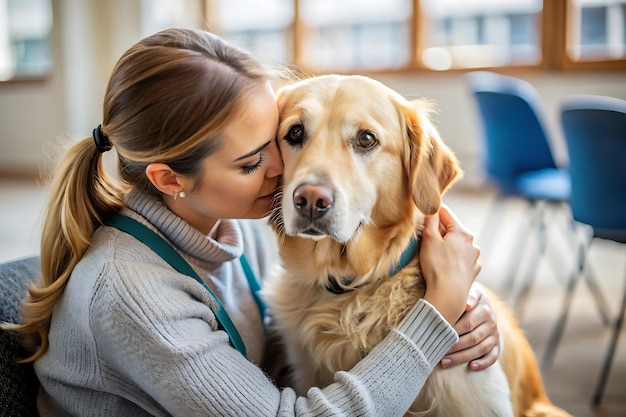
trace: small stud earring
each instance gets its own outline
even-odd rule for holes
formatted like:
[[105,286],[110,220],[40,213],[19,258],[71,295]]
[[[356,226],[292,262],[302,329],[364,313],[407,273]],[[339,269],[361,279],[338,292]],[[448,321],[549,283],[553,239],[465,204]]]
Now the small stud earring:
[[178,194],[178,197],[182,198],[181,199],[186,197],[186,193],[184,191],[180,191]]
[[176,200],[179,196],[181,199],[186,197],[186,193],[184,191],[176,192],[176,190],[173,194],[173,199]]

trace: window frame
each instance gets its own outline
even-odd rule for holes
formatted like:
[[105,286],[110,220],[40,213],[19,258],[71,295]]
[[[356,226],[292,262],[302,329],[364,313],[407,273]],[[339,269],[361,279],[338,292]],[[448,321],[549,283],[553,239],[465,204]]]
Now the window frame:
[[[560,26],[560,37],[558,45],[561,55],[559,69],[566,70],[578,69],[583,70],[613,70],[626,68],[626,56],[619,59],[600,59],[578,60],[573,59],[567,52],[568,44],[573,37],[573,20],[575,16],[574,11],[574,0],[555,0],[554,3],[560,3],[559,6],[560,15],[555,15],[555,18],[561,19]],[[544,0],[544,8],[547,3],[551,3],[551,0]]]
[[[424,47],[425,32],[428,24],[427,19],[421,8],[421,0],[410,0],[414,12],[409,20],[409,32],[411,37],[408,44],[410,49],[408,62],[405,66],[380,70],[356,69],[349,71],[365,74],[388,74],[412,72],[463,72],[480,69],[504,71],[529,70],[560,71],[585,70],[613,70],[626,69],[626,56],[619,59],[604,59],[574,60],[567,52],[568,40],[572,38],[572,24],[574,5],[572,0],[543,0],[543,7],[541,13],[540,34],[537,38],[540,40],[541,58],[537,64],[513,65],[508,65],[493,67],[475,67],[453,68],[441,71],[428,68],[423,63],[420,57]],[[288,52],[294,59],[287,64],[307,73],[315,74],[321,71],[305,66],[303,58],[302,41],[304,34],[304,26],[301,16],[300,0],[292,0],[294,4],[294,18],[288,29],[292,34],[293,38],[291,44],[293,49]],[[212,3],[217,0],[204,0],[204,19],[211,28],[219,28],[219,22],[215,22],[211,13]]]

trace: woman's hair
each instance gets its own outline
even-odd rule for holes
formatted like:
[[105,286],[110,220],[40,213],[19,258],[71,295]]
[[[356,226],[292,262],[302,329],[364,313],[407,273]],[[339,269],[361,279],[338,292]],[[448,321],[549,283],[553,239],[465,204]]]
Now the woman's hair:
[[118,154],[118,175],[121,182],[105,174],[102,164],[102,155],[91,136],[72,144],[59,161],[54,178],[42,232],[41,249],[42,282],[31,285],[22,306],[21,323],[4,327],[23,332],[25,345],[31,354],[24,362],[34,361],[47,350],[50,319],[55,302],[62,293],[72,271],[89,246],[94,231],[122,207],[124,191],[133,188],[160,195],[145,174],[147,165],[156,162],[165,163],[178,174],[194,178],[202,174],[202,161],[221,146],[220,133],[237,115],[246,94],[269,79],[269,71],[248,53],[229,44],[213,34],[201,30],[169,29],[145,38],[129,49],[120,59],[114,68],[105,94],[101,130],[109,139]]

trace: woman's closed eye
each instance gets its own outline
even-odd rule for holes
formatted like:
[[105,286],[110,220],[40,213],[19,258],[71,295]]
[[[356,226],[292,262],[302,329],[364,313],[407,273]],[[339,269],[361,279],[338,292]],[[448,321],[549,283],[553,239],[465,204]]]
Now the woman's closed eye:
[[245,171],[245,173],[249,174],[255,171],[261,167],[265,161],[266,159],[266,155],[262,152],[259,153],[258,161],[251,165],[246,165],[241,168]]

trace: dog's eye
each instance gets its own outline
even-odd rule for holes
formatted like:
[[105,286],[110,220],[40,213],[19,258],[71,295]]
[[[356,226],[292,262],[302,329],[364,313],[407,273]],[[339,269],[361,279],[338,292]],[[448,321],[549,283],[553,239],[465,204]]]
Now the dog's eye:
[[378,142],[374,134],[368,131],[363,131],[358,134],[357,139],[358,146],[362,148],[370,148],[376,145]]
[[301,144],[304,138],[305,132],[303,125],[299,124],[291,126],[286,135],[285,139],[288,143],[292,145]]

